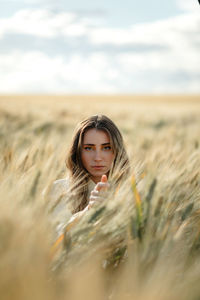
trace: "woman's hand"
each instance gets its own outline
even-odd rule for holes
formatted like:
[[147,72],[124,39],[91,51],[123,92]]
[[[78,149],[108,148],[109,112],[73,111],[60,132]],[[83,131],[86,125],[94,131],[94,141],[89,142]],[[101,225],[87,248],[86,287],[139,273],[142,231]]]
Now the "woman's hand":
[[97,203],[103,201],[105,196],[105,192],[109,189],[110,185],[108,182],[107,176],[102,174],[101,181],[97,183],[95,187],[92,191],[90,195],[89,201],[88,208],[90,208]]
[[106,175],[102,175],[101,180],[102,181],[98,182],[93,190],[90,195],[89,202],[89,203],[83,210],[78,212],[71,217],[69,221],[67,226],[67,230],[68,230],[75,225],[82,216],[95,204],[103,201],[105,197],[105,193],[108,189],[110,186],[110,184],[108,182],[107,177]]

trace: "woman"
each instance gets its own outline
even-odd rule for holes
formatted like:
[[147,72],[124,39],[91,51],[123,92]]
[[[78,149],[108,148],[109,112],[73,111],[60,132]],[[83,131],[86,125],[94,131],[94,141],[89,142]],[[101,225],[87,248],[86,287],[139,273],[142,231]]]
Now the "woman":
[[72,203],[72,216],[69,223],[74,223],[92,207],[96,205],[105,198],[105,191],[108,191],[112,188],[117,188],[120,184],[127,176],[129,172],[129,162],[121,133],[113,121],[104,115],[94,115],[84,120],[77,126],[66,161],[66,165],[70,174],[69,178],[65,179],[61,179],[54,182],[51,194],[54,199],[56,198],[60,200],[58,205],[54,205],[54,211],[58,214],[65,209],[66,204]]

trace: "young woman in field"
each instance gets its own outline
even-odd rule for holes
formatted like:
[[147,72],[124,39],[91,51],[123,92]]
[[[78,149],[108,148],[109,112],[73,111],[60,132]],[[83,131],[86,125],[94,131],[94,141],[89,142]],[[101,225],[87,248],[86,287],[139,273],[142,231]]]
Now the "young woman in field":
[[[104,115],[95,115],[86,119],[79,123],[75,131],[69,151],[66,160],[66,165],[69,171],[69,177],[65,179],[56,180],[53,185],[53,188],[51,192],[51,197],[58,200],[59,198],[57,205],[54,205],[53,212],[56,216],[66,211],[66,205],[72,204],[71,205],[72,216],[69,223],[74,223],[92,207],[104,200],[107,192],[111,189],[116,189],[127,176],[129,172],[129,162],[121,133],[113,121]],[[62,217],[66,217],[65,212]]]

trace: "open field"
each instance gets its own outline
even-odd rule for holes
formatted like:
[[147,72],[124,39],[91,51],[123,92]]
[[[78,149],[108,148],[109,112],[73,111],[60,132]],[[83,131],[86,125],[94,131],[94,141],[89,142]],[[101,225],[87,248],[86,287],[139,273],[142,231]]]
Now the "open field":
[[[10,299],[70,299],[114,299],[161,300],[168,299],[195,300],[200,298],[200,114],[200,96],[33,96],[1,95],[0,100],[0,253],[0,298],[5,300]],[[78,122],[89,115],[98,113],[105,114],[113,120],[120,129],[124,137],[136,181],[136,188],[131,195],[130,188],[134,181],[128,181],[120,194],[109,196],[108,202],[98,214],[92,210],[67,234],[59,252],[52,258],[50,254],[54,231],[47,209],[49,198],[42,196],[42,191],[50,186],[54,180],[66,176],[65,157],[70,143],[74,128]]]

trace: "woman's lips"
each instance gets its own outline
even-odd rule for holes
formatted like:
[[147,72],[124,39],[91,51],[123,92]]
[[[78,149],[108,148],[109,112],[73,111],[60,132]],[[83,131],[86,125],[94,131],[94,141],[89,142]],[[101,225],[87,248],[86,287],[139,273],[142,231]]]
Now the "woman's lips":
[[104,168],[104,166],[92,166],[92,168],[99,170],[100,169]]

